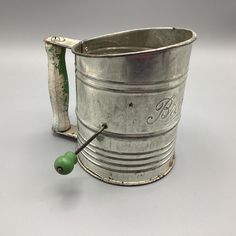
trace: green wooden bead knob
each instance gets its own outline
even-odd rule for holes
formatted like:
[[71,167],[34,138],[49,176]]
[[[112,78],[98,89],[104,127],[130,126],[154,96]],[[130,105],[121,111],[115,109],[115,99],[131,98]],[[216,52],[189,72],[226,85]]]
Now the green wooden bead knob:
[[75,153],[73,152],[66,152],[64,155],[60,156],[56,159],[54,163],[54,167],[57,172],[62,175],[66,175],[72,172],[73,169],[75,164],[77,163],[77,157]]

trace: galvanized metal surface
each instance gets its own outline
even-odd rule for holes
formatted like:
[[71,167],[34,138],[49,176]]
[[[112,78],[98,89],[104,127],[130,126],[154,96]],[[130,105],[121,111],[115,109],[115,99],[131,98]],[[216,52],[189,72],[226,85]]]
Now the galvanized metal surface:
[[102,123],[107,123],[108,127],[79,154],[78,159],[81,166],[92,175],[106,182],[122,185],[139,185],[155,181],[168,173],[174,164],[174,153],[177,125],[180,119],[181,109],[191,50],[191,44],[197,36],[191,30],[171,28],[150,28],[116,33],[80,42],[71,49],[76,55],[76,75],[77,105],[76,110],[78,121],[78,144],[81,145],[94,134]]
[[80,42],[80,40],[68,38],[60,36],[52,36],[47,38],[46,39],[45,37],[44,42],[52,45],[56,45],[61,47],[70,49],[75,45]]

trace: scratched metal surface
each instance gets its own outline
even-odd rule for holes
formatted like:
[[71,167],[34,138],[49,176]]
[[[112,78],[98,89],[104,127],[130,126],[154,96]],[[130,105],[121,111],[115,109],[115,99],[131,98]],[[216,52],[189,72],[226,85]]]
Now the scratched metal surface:
[[64,58],[66,41],[70,49],[73,42],[72,51],[75,55],[76,93],[76,112],[78,128],[78,146],[82,146],[87,140],[97,132],[98,126],[105,122],[108,128],[84,148],[78,155],[78,161],[84,170],[103,181],[119,185],[141,185],[153,182],[160,179],[170,172],[175,162],[175,147],[177,126],[180,120],[184,91],[192,45],[196,38],[196,33],[188,29],[171,27],[153,27],[119,32],[80,41],[61,37],[48,37],[45,44],[48,57],[48,63],[49,91],[53,114],[53,130],[60,133],[68,136],[71,132],[67,130],[70,126],[69,118],[67,114],[69,90]]
[[195,39],[195,33],[189,30],[172,28],[152,28],[127,31],[80,42],[72,50],[76,55],[76,75],[77,103],[76,110],[78,122],[78,141],[80,146],[96,132],[97,126],[106,121],[108,128],[102,134],[79,153],[79,163],[83,168],[96,177],[107,182],[120,185],[140,185],[152,182],[163,177],[172,169],[174,162],[175,140],[177,127],[180,117],[186,79],[191,49],[191,44]]

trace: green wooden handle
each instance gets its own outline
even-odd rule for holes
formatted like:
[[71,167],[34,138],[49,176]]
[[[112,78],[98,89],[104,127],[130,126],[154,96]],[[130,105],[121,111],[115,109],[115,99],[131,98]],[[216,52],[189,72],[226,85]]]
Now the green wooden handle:
[[45,46],[48,58],[48,85],[53,114],[53,122],[52,129],[56,132],[63,132],[70,129],[71,126],[68,114],[69,96],[69,88],[67,72],[66,67],[65,56],[66,48],[70,49],[80,41],[78,40],[61,37],[53,36],[45,39]]
[[60,156],[56,159],[54,163],[54,167],[57,172],[62,175],[66,175],[72,172],[73,169],[75,164],[77,163],[77,155],[73,152],[66,152],[64,155]]
[[63,131],[67,130],[71,127],[68,114],[69,94],[69,89],[67,73],[66,67],[65,56],[66,48],[55,45],[49,43],[45,43],[45,46],[48,57],[48,86],[49,90],[50,98],[53,114],[53,122],[52,129],[55,131]]

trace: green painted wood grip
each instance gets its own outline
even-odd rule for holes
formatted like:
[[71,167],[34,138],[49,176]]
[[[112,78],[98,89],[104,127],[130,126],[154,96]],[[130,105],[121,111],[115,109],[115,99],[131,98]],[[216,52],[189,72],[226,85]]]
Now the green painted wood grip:
[[48,86],[49,90],[50,98],[53,114],[53,122],[52,129],[55,131],[66,131],[71,127],[68,114],[69,96],[69,90],[67,73],[65,59],[65,54],[66,48],[56,45],[49,43],[45,43],[45,46],[48,58]]
[[73,169],[75,164],[77,163],[77,155],[73,152],[66,152],[64,155],[60,156],[56,159],[54,163],[54,167],[57,172],[62,175],[66,175],[72,172]]
[[48,58],[48,84],[51,103],[53,114],[53,122],[52,129],[56,132],[62,132],[70,129],[71,126],[68,114],[69,96],[69,88],[67,72],[65,58],[65,53],[67,48],[70,49],[80,41],[73,39],[57,36],[53,36],[45,39],[44,38],[45,46]]

